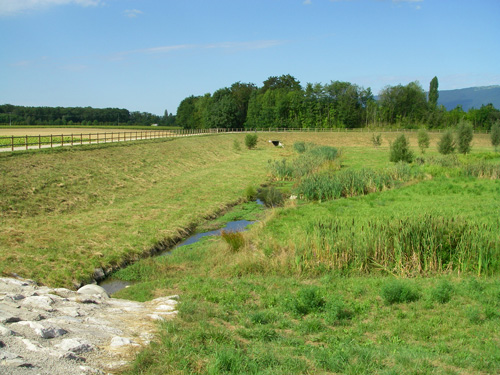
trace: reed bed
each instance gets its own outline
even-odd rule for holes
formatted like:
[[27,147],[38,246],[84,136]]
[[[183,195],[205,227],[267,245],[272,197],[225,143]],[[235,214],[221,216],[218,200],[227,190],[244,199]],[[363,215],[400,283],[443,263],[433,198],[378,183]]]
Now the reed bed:
[[500,270],[500,237],[497,230],[498,224],[494,225],[474,222],[469,220],[439,217],[428,215],[412,216],[387,221],[379,219],[358,220],[329,217],[309,222],[305,229],[305,237],[294,243],[296,264],[303,271],[314,271],[320,269],[355,270],[365,273],[375,270],[382,270],[395,275],[406,276],[437,273],[455,270],[460,272],[492,275]]
[[322,168],[328,163],[332,163],[339,155],[338,149],[330,146],[319,146],[302,142],[294,143],[294,149],[300,154],[297,158],[290,160],[284,159],[277,161],[269,160],[269,168],[272,175],[276,180],[285,181],[290,180],[299,179],[312,174]]
[[361,195],[393,188],[400,184],[416,178],[421,178],[423,174],[418,166],[411,166],[405,163],[398,163],[396,165],[383,170],[364,169],[356,170],[351,169],[340,171],[334,174],[328,173],[312,175],[302,180],[297,189],[297,193],[301,198],[312,201],[321,201]]

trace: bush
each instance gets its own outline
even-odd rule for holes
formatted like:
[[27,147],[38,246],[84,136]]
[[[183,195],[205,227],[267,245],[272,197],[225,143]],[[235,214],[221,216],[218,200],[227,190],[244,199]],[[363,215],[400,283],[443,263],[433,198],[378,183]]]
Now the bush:
[[221,236],[224,241],[228,244],[230,249],[232,252],[236,252],[240,250],[244,245],[245,241],[242,233],[240,232],[235,232],[221,230]]
[[247,134],[245,138],[245,144],[248,149],[256,148],[254,147],[257,145],[258,137],[256,134]]
[[399,280],[391,280],[385,284],[382,288],[381,292],[381,296],[387,304],[401,303],[412,302],[416,301],[420,298],[420,294],[412,287],[410,285]]
[[252,201],[253,199],[254,201],[257,196],[257,190],[251,185],[249,185],[245,190],[244,194],[247,200]]
[[422,154],[426,153],[425,152],[425,149],[429,148],[430,138],[428,133],[426,129],[422,128],[418,131],[418,144]]
[[438,149],[439,153],[445,155],[452,154],[455,150],[455,141],[453,138],[453,134],[450,130],[446,130],[441,137],[441,138],[438,143]]
[[452,131],[448,130],[443,133],[443,134],[439,142],[438,143],[438,150],[440,154],[447,155],[453,153],[455,149],[455,140],[454,142]]
[[473,127],[469,122],[465,121],[461,121],[458,126],[457,131],[457,144],[458,152],[465,154],[469,153],[471,149],[471,142],[473,138]]
[[409,142],[405,135],[401,134],[390,146],[390,162],[397,162],[401,161],[405,162],[410,163],[413,161],[414,154],[409,150]]
[[453,288],[449,282],[445,280],[443,280],[432,290],[431,295],[432,300],[443,304],[449,302],[451,298],[453,292]]
[[241,149],[240,142],[238,140],[234,140],[233,143],[233,149],[236,151],[240,151]]
[[491,142],[494,147],[495,151],[497,151],[497,149],[500,144],[500,121],[497,120],[495,124],[494,123],[491,129]]
[[277,189],[271,186],[271,187],[262,188],[259,192],[258,194],[258,198],[264,203],[266,207],[273,207],[282,205],[285,199],[283,194]]
[[371,137],[372,143],[375,147],[381,146],[382,142],[381,134],[376,134],[378,135],[372,134],[372,139]]
[[303,141],[299,142],[295,142],[293,145],[294,150],[299,153],[304,153],[306,151],[306,147],[305,142],[301,142]]
[[322,310],[325,305],[325,299],[321,296],[317,287],[306,287],[299,290],[294,300],[293,305],[293,309],[297,314],[302,315],[306,315],[310,313]]

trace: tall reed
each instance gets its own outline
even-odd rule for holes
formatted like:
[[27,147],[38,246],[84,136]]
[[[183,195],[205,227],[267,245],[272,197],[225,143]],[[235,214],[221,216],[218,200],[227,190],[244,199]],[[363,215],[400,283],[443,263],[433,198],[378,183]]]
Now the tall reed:
[[405,163],[399,163],[394,166],[386,169],[377,171],[372,169],[351,170],[351,169],[338,172],[334,174],[315,174],[303,179],[297,189],[298,195],[305,199],[315,201],[328,200],[360,195],[392,188],[398,184],[423,176],[419,168],[415,166],[412,167]]
[[491,274],[500,270],[500,237],[495,226],[459,219],[439,217],[431,215],[405,217],[388,221],[381,219],[358,220],[352,219],[347,220],[330,217],[309,222],[305,230],[305,236],[293,242],[297,265],[303,270],[329,269],[352,270],[367,272],[377,269],[399,275],[409,275],[423,273],[432,273],[453,270],[479,274]]

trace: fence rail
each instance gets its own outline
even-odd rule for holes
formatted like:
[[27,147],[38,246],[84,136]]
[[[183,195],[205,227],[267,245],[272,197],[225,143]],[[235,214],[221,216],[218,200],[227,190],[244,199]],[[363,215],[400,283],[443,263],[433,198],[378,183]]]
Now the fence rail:
[[[362,133],[387,132],[416,132],[419,130],[413,129],[382,129],[358,128],[354,129],[340,128],[275,128],[237,129],[211,128],[213,129],[191,129],[169,130],[134,131],[93,133],[35,135],[9,136],[0,136],[0,151],[17,151],[66,146],[85,145],[118,142],[145,140],[164,138],[171,138],[201,135],[229,133],[277,132],[275,133],[292,132],[310,133],[327,132],[358,132]],[[489,133],[486,131],[475,131],[475,133]],[[435,132],[440,132],[444,130],[436,129]]]

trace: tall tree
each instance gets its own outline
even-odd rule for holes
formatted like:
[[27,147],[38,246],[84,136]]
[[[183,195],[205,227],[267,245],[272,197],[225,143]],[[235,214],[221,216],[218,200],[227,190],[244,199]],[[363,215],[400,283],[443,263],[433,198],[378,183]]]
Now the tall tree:
[[283,89],[288,91],[301,90],[301,86],[299,81],[294,77],[288,74],[286,75],[282,75],[279,77],[273,76],[269,77],[266,81],[263,82],[263,87],[260,89],[264,92],[271,89],[271,90],[278,89]]
[[438,78],[435,76],[430,82],[428,97],[428,101],[431,109],[435,109],[437,107],[438,97],[439,99],[438,86]]

